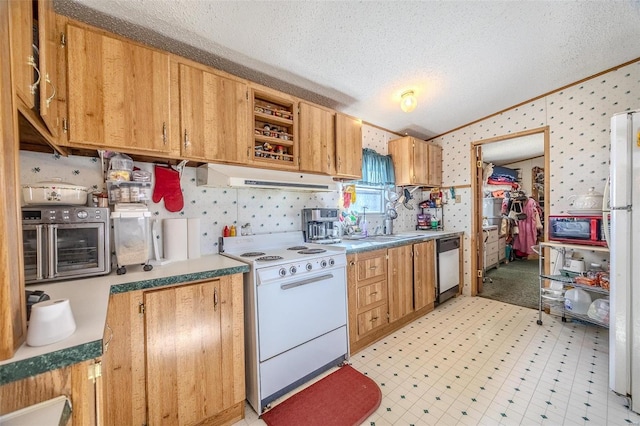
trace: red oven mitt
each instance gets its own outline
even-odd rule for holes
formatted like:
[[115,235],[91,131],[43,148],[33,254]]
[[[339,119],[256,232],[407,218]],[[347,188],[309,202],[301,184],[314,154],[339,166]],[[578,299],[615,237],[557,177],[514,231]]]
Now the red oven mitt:
[[184,201],[182,191],[180,185],[180,179],[179,172],[172,168],[159,165],[155,165],[155,184],[152,198],[153,202],[158,203],[164,198],[165,208],[170,212],[177,212],[183,209],[184,205]]

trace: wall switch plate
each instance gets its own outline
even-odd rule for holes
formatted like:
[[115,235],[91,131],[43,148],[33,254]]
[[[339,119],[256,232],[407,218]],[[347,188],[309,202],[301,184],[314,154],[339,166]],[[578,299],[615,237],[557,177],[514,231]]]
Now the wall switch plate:
[[461,201],[461,195],[456,195],[455,197],[455,201],[456,203],[460,203]]

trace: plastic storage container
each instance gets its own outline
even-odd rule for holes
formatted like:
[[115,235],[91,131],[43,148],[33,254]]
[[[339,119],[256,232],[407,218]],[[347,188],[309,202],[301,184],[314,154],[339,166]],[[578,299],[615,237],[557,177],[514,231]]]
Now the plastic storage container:
[[148,203],[152,195],[151,182],[119,181],[107,181],[107,187],[110,204],[127,203]]
[[591,296],[585,290],[579,289],[570,289],[565,292],[565,309],[573,313],[580,314],[586,314],[592,302]]
[[144,205],[138,205],[120,206],[116,205],[115,211],[111,214],[114,224],[114,238],[117,263],[117,274],[120,275],[126,273],[126,265],[132,265],[139,264],[144,265],[144,270],[148,271],[152,269],[152,265],[149,264],[150,252],[150,233],[149,218],[151,214]]

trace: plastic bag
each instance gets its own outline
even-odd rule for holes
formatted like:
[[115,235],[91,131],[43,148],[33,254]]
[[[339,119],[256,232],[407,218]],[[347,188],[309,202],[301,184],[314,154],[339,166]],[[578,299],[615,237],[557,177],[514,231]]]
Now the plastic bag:
[[609,324],[609,300],[604,298],[600,299],[596,299],[589,307],[587,314],[590,318],[605,324]]

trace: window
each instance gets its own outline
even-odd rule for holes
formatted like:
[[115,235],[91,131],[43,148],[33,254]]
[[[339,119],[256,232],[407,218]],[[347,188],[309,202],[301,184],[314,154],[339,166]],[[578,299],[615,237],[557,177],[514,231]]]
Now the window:
[[372,186],[356,185],[356,202],[351,204],[350,210],[360,213],[364,211],[368,214],[384,214],[384,206],[385,200],[384,196],[386,189],[382,186]]

